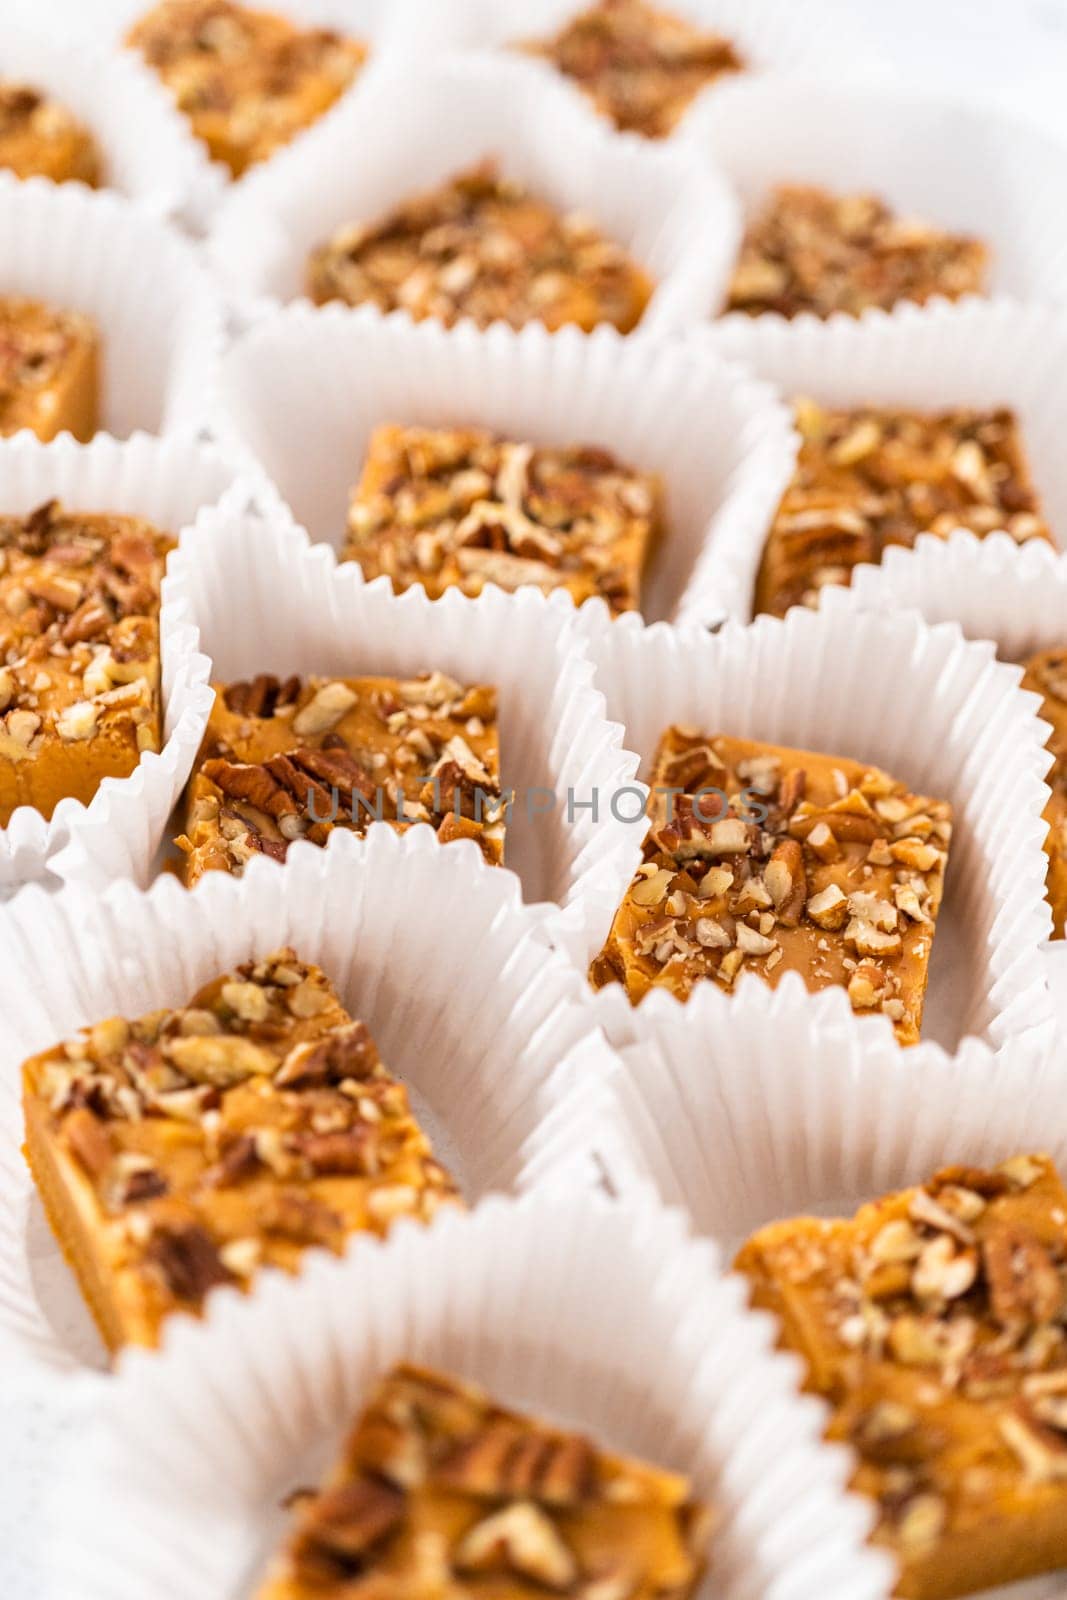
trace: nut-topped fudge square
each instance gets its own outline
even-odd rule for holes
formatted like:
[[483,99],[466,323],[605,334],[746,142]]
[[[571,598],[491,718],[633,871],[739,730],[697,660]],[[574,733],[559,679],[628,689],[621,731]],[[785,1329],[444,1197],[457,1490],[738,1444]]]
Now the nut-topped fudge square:
[[1049,829],[1045,845],[1049,860],[1047,883],[1048,897],[1052,908],[1055,939],[1064,938],[1067,921],[1067,648],[1056,648],[1037,655],[1027,662],[1021,686],[1042,696],[1041,717],[1053,726],[1048,747],[1054,758],[1054,764],[1046,779],[1052,791],[1045,813]]
[[889,310],[902,301],[923,303],[936,296],[952,299],[985,292],[989,253],[982,241],[943,230],[929,223],[896,214],[874,195],[834,195],[815,187],[785,185],[776,189],[748,227],[725,309],[752,315],[774,313],[790,319],[806,312],[825,319],[836,312],[856,316],[873,307]]
[[293,1532],[258,1595],[258,1600],[341,1600],[341,1596],[484,1596],[486,1600],[532,1600],[547,1593],[587,1600],[687,1600],[702,1575],[713,1518],[684,1476],[603,1450],[584,1437],[503,1407],[478,1387],[443,1374],[404,1364],[380,1381],[323,1487],[298,1499]]
[[403,204],[382,219],[344,227],[312,254],[308,267],[307,294],[319,305],[336,299],[352,305],[372,304],[384,312],[405,310],[417,321],[433,317],[449,325],[468,317],[484,327],[499,319],[516,329],[536,320],[553,330],[572,323],[587,331],[604,322],[628,333],[637,325],[651,296],[652,283],[621,246],[609,240],[585,214],[559,212],[518,183],[501,177],[490,160]]
[[787,971],[797,971],[811,991],[844,986],[855,1011],[887,1015],[901,1044],[915,1043],[919,1035],[929,961],[951,834],[950,806],[915,794],[884,772],[849,759],[671,726],[656,750],[644,858],[616,915],[605,948],[589,969],[596,988],[620,981],[633,1004],[658,985],[687,1000],[697,982],[710,978],[729,990],[743,971],[754,972],[773,987]]
[[225,1284],[247,1287],[260,1265],[297,1270],[303,1250],[315,1245],[339,1251],[353,1232],[384,1233],[400,1215],[427,1219],[456,1192],[410,1110],[405,1089],[382,1064],[365,1024],[348,1016],[323,972],[285,949],[214,980],[182,1007],[157,1011],[133,1021],[110,1017],[24,1064],[23,1072],[27,1156],[50,1219],[109,1349],[128,1343],[157,1344],[164,1319],[175,1309],[199,1313],[211,1288]]
[[719,34],[701,31],[683,19],[639,0],[602,0],[571,18],[552,39],[525,44],[526,51],[544,57],[582,89],[598,110],[621,129],[660,139],[670,134],[699,92],[724,74],[740,71],[745,64],[731,42]]
[[206,870],[223,870],[238,875],[257,853],[283,862],[290,844],[301,838],[323,846],[335,827],[363,833],[373,820],[388,821],[401,832],[419,821],[431,824],[441,842],[473,838],[491,865],[503,861],[506,807],[500,786],[495,689],[485,686],[463,686],[441,672],[407,680],[383,677],[338,679],[260,676],[250,681],[216,686],[214,707],[186,798],[185,834],[176,842],[185,854],[184,880],[191,887]]
[[872,1202],[847,1221],[800,1218],[766,1226],[745,1244],[735,1265],[751,1279],[754,1303],[778,1317],[782,1342],[807,1364],[807,1384],[832,1406],[831,1436],[850,1444],[860,1459],[853,1486],[874,1498],[879,1514],[874,1540],[895,1554],[902,1574],[894,1594],[914,1600],[947,1600],[1067,1565],[1067,1192],[1049,1159],[1023,1155],[990,1170],[950,1165],[924,1185]]
[[368,55],[364,44],[326,28],[299,30],[283,17],[223,0],[164,0],[132,27],[126,43],[141,52],[169,90],[214,159],[223,162],[237,179],[252,165],[267,158],[329,109],[352,83]]
[[796,471],[779,507],[766,542],[757,579],[755,610],[783,616],[793,604],[816,604],[822,587],[849,584],[856,565],[880,562],[890,546],[911,547],[923,532],[947,539],[956,528],[966,528],[980,537],[1003,530],[1019,543],[1052,539],[1030,473],[1018,420],[1009,408],[921,413],[868,406],[836,411],[801,397],[794,407],[801,444]]
[[0,298],[0,436],[28,428],[45,442],[68,430],[79,441],[88,442],[97,430],[99,401],[99,334],[89,317],[22,298]]
[[159,751],[162,736],[159,624],[160,588],[171,539],[140,518],[66,511],[53,500],[26,517],[0,517],[0,826],[6,826],[17,805],[29,805],[48,817],[66,796],[89,803],[103,778],[129,776],[145,751]]
[[93,136],[68,109],[32,85],[4,79],[0,84],[0,165],[20,178],[39,176],[58,182],[78,180],[95,187],[101,180],[101,163]]
[[660,480],[628,467],[608,451],[593,446],[543,447],[501,439],[483,430],[408,428],[390,425],[374,430],[361,479],[351,495],[344,559],[357,560],[368,579],[387,574],[398,591],[420,583],[434,599],[453,586],[474,597],[490,582],[510,591],[529,584],[547,592],[564,588],[578,604],[599,595],[615,614],[639,607],[641,575],[662,523]]

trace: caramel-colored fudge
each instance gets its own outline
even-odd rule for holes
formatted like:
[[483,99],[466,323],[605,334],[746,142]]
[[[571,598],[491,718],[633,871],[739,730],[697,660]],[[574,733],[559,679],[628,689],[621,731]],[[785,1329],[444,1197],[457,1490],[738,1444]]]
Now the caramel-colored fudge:
[[816,605],[823,586],[849,584],[856,565],[880,562],[890,546],[911,547],[922,532],[945,538],[960,527],[981,536],[1004,530],[1019,543],[1051,539],[1030,474],[1017,419],[1008,409],[925,414],[865,407],[842,411],[826,409],[805,398],[796,402],[796,424],[802,438],[797,469],[779,507],[765,546],[755,591],[755,610],[782,616],[794,604]]
[[253,164],[266,159],[329,109],[352,83],[368,54],[363,44],[327,29],[299,30],[282,17],[223,0],[164,0],[132,27],[126,43],[141,52],[169,90],[214,159],[223,162],[237,179]]
[[56,182],[78,180],[96,187],[101,181],[101,165],[98,151],[92,135],[66,108],[35,88],[26,84],[5,80],[0,83],[0,166],[11,171],[19,178],[44,177]]
[[550,61],[561,73],[575,81],[599,111],[621,129],[660,139],[671,133],[698,93],[724,74],[740,71],[745,63],[727,38],[697,29],[683,19],[638,0],[603,0],[572,18],[553,39],[527,44],[525,49]]
[[0,436],[28,428],[45,442],[68,430],[80,442],[88,442],[97,431],[99,400],[99,336],[93,321],[84,315],[21,298],[0,298]]
[[402,1364],[381,1380],[322,1488],[298,1498],[294,1529],[257,1600],[339,1600],[348,1595],[410,1600],[475,1596],[490,1600],[531,1600],[548,1593],[580,1600],[687,1600],[701,1577],[713,1519],[707,1508],[693,1498],[688,1478],[599,1449],[586,1438],[500,1406],[479,1388],[432,1371]]
[[6,826],[17,806],[29,805],[48,817],[66,796],[89,803],[103,778],[129,776],[145,751],[159,751],[161,740],[159,633],[160,586],[172,540],[139,518],[64,511],[51,501],[25,518],[0,516],[0,826]]
[[874,1540],[895,1554],[901,1569],[896,1594],[911,1600],[947,1600],[1067,1565],[1067,1193],[1048,1158],[1016,1157],[990,1171],[964,1166],[947,1167],[922,1186],[867,1204],[849,1221],[802,1218],[766,1226],[742,1248],[736,1266],[751,1279],[754,1303],[779,1318],[782,1343],[806,1362],[808,1386],[831,1403],[831,1437],[850,1444],[860,1459],[853,1486],[875,1499],[879,1514]]
[[849,759],[672,727],[665,732],[655,756],[645,856],[616,915],[605,948],[589,969],[596,988],[619,981],[634,1004],[659,985],[686,1001],[697,981],[712,979],[728,990],[748,970],[774,987],[785,972],[796,971],[811,991],[843,985],[856,1012],[886,1014],[902,1045],[918,1041],[930,955],[951,834],[950,806],[915,794],[880,770]]
[[784,186],[778,188],[748,226],[725,309],[752,315],[774,313],[790,319],[806,312],[825,319],[836,312],[856,316],[873,307],[888,310],[903,301],[923,303],[934,297],[956,298],[985,291],[989,252],[979,240],[942,231],[933,225],[894,214],[880,199],[869,195],[834,196],[816,187]]
[[434,317],[449,325],[468,317],[484,327],[499,319],[516,329],[536,320],[553,330],[572,323],[587,331],[606,322],[627,333],[637,325],[651,296],[652,283],[622,247],[607,239],[589,218],[579,213],[561,214],[517,183],[499,178],[494,162],[487,162],[427,193],[412,199],[381,220],[345,226],[310,257],[306,293],[319,305],[336,299],[353,306],[371,304],[386,312],[402,309],[418,320]]
[[185,1007],[155,1011],[135,1021],[108,1018],[23,1066],[26,1153],[48,1215],[107,1345],[113,1351],[127,1343],[156,1345],[164,1319],[175,1309],[199,1313],[212,1287],[225,1284],[246,1288],[262,1265],[296,1271],[304,1250],[315,1245],[339,1252],[354,1232],[384,1233],[401,1215],[427,1219],[456,1191],[410,1111],[405,1088],[385,1069],[365,1025],[347,1015],[323,972],[285,949],[207,984]]
[[1042,696],[1041,718],[1053,725],[1048,747],[1054,758],[1054,764],[1046,779],[1052,791],[1044,816],[1049,828],[1045,846],[1049,859],[1047,891],[1052,910],[1055,938],[1063,939],[1067,922],[1067,649],[1057,648],[1035,656],[1027,663],[1022,687]]
[[490,582],[510,591],[529,584],[547,592],[564,588],[578,604],[600,595],[615,614],[638,608],[642,573],[662,522],[660,485],[657,477],[630,469],[605,450],[588,446],[542,447],[503,440],[475,429],[430,429],[383,426],[371,438],[362,478],[351,497],[344,559],[357,560],[368,579],[387,574],[398,591],[420,583],[434,599],[453,586],[474,597]]
[[401,832],[417,822],[429,822],[442,843],[470,837],[492,865],[503,861],[506,806],[500,787],[495,689],[484,686],[464,687],[440,672],[410,680],[374,677],[344,679],[258,677],[252,681],[216,686],[214,707],[187,795],[185,834],[176,841],[185,854],[184,881],[191,887],[206,870],[223,870],[238,875],[256,853],[284,862],[290,844],[300,838],[323,846],[335,827],[363,833],[373,820],[388,821]]

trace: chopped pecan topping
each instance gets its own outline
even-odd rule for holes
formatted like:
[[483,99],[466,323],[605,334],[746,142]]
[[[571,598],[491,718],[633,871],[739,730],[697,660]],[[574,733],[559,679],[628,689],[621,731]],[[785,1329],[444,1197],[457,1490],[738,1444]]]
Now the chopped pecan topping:
[[194,1223],[180,1226],[162,1225],[153,1232],[146,1251],[146,1259],[159,1270],[169,1291],[178,1300],[199,1305],[212,1287],[234,1282],[234,1277],[223,1264],[216,1244],[204,1228]]

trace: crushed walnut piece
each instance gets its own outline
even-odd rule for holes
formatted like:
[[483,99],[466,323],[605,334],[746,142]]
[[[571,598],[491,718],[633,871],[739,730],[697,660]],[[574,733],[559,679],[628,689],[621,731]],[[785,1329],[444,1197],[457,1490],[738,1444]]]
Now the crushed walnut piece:
[[401,1216],[429,1219],[456,1191],[410,1111],[406,1090],[383,1065],[365,1025],[345,1012],[324,973],[286,949],[218,978],[177,1009],[156,1011],[133,1021],[110,1017],[24,1064],[23,1072],[27,1155],[51,1222],[111,1350],[129,1342],[155,1345],[164,1319],[177,1308],[197,1312],[215,1285],[247,1287],[261,1265],[297,1270],[303,1251],[313,1245],[340,1251],[353,1232],[383,1233]]
[[901,301],[924,303],[934,297],[956,298],[984,292],[988,263],[988,248],[978,240],[945,231],[923,221],[897,215],[874,195],[834,195],[813,186],[780,185],[749,224],[729,292],[726,310],[755,315],[774,313],[790,319],[806,312],[825,319],[836,312],[856,316],[873,307],[888,310]]
[[0,825],[6,825],[17,805],[30,805],[48,817],[66,796],[88,804],[103,778],[128,776],[145,751],[158,751],[161,737],[159,634],[160,587],[171,539],[138,518],[66,512],[53,500],[25,517],[0,517]]
[[959,527],[981,536],[1005,530],[1018,543],[1052,539],[1031,478],[1017,419],[1007,408],[925,414],[867,407],[831,411],[804,397],[796,402],[795,415],[801,441],[797,468],[777,512],[764,549],[756,587],[755,610],[783,616],[793,604],[815,605],[824,586],[849,585],[856,565],[880,562],[889,546],[911,547],[922,532],[946,539]]
[[1053,914],[1054,938],[1063,939],[1067,920],[1067,648],[1056,648],[1037,655],[1027,662],[1022,687],[1042,696],[1041,717],[1053,727],[1047,746],[1055,759],[1046,780],[1052,791],[1045,813],[1048,830],[1045,847],[1049,858],[1047,891]]
[[99,397],[99,336],[93,320],[80,313],[59,309],[37,301],[17,297],[0,299],[0,435],[9,435],[26,428],[47,442],[66,430],[82,443],[91,440],[97,428]]
[[323,846],[335,828],[363,833],[372,821],[387,821],[401,832],[418,822],[429,823],[442,843],[472,838],[492,865],[502,863],[508,799],[500,788],[495,689],[485,686],[464,686],[440,672],[415,678],[279,679],[269,675],[216,688],[215,704],[186,797],[185,832],[176,842],[185,855],[184,880],[191,887],[206,870],[223,870],[238,875],[257,853],[282,862],[297,839]]
[[413,198],[382,219],[344,227],[312,254],[308,269],[307,293],[318,305],[337,299],[350,305],[373,304],[385,312],[402,309],[418,320],[434,317],[448,325],[469,317],[483,327],[500,320],[517,329],[537,320],[553,330],[572,323],[587,331],[603,322],[629,333],[638,323],[650,298],[652,284],[623,248],[606,237],[591,219],[579,213],[560,213],[517,183],[499,177],[495,163],[488,160],[428,193]]
[[224,0],[164,0],[131,28],[127,40],[157,72],[213,158],[226,164],[235,178],[276,151],[326,112],[354,81],[368,54],[364,44],[326,28],[298,30],[286,18]]
[[783,1343],[805,1360],[809,1385],[834,1408],[830,1436],[851,1444],[859,1462],[853,1486],[875,1499],[880,1517],[874,1538],[898,1556],[902,1575],[896,1593],[920,1600],[943,1600],[1067,1565],[1067,1193],[1048,1157],[1017,1156],[990,1170],[961,1165],[944,1168],[925,1185],[867,1204],[851,1220],[796,1219],[767,1226],[744,1245],[736,1264],[752,1281],[754,1303],[778,1316]]
[[529,584],[546,592],[564,588],[577,604],[599,595],[615,613],[638,608],[642,572],[662,522],[660,485],[657,477],[630,469],[605,450],[591,446],[543,447],[504,440],[477,429],[435,429],[383,426],[372,434],[362,478],[351,496],[344,559],[357,560],[368,579],[387,574],[398,591],[420,583],[434,599],[453,586],[474,597],[490,582],[510,591]]
[[693,1498],[688,1478],[600,1449],[586,1438],[500,1406],[480,1389],[443,1374],[404,1364],[380,1381],[323,1486],[298,1500],[293,1531],[258,1595],[258,1600],[307,1600],[357,1589],[370,1595],[519,1597],[550,1593],[579,1600],[686,1600],[701,1577],[713,1521],[708,1508]]
[[69,110],[38,88],[21,82],[2,80],[0,84],[0,165],[22,179],[39,176],[59,182],[78,180],[94,187],[102,181],[100,157],[92,135]]
[[620,981],[634,1004],[654,986],[664,986],[685,1001],[698,981],[709,979],[730,990],[742,972],[753,972],[773,987],[788,970],[798,972],[811,991],[842,985],[856,1012],[886,1015],[902,1045],[917,1042],[951,832],[951,809],[946,803],[916,795],[885,773],[852,760],[674,727],[665,731],[654,758],[649,828],[643,860],[615,917],[606,945],[589,970],[594,988]]
[[619,128],[653,138],[668,137],[699,93],[723,75],[743,70],[744,62],[728,38],[699,30],[681,18],[639,0],[601,0],[567,21],[553,39],[526,44],[523,49],[546,59],[581,88],[598,110]]

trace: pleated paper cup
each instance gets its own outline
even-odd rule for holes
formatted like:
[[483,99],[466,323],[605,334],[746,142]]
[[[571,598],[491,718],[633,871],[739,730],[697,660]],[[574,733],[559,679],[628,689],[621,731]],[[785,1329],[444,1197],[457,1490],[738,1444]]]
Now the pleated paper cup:
[[699,1600],[885,1600],[890,1565],[862,1544],[871,1519],[867,1505],[843,1491],[848,1456],[820,1443],[822,1406],[796,1393],[796,1363],[771,1351],[770,1320],[743,1310],[743,1286],[721,1276],[715,1250],[690,1238],[678,1213],[544,1191],[514,1201],[490,1200],[469,1217],[440,1215],[427,1230],[403,1225],[385,1248],[365,1245],[340,1262],[315,1260],[295,1283],[274,1276],[244,1305],[220,1294],[203,1325],[174,1327],[161,1359],[134,1353],[123,1359],[99,1433],[86,1438],[45,1512],[65,1507],[52,1552],[59,1592],[76,1583],[80,1600],[186,1600],[232,1600],[252,1594],[288,1521],[278,1502],[293,1487],[318,1480],[378,1379],[397,1360],[414,1360],[480,1383],[502,1401],[572,1426],[599,1442],[687,1474],[719,1513]]
[[643,586],[643,611],[648,618],[709,621],[705,565],[715,548],[757,546],[793,469],[794,441],[789,414],[768,388],[706,348],[689,353],[677,345],[628,340],[605,328],[588,338],[572,328],[551,336],[542,326],[486,333],[334,308],[318,311],[294,306],[263,320],[229,352],[222,374],[223,430],[258,463],[311,537],[338,547],[344,539],[349,492],[360,476],[372,430],[379,425],[481,426],[515,440],[558,445],[590,444],[608,448],[629,466],[658,474],[665,489],[666,526]]
[[200,430],[213,410],[215,374],[224,334],[219,301],[192,245],[170,228],[117,195],[35,181],[0,183],[0,235],[5,241],[0,267],[0,296],[30,296],[60,308],[82,312],[95,319],[101,338],[101,430],[123,438],[138,430],[156,434]]
[[399,204],[491,156],[498,160],[502,172],[564,212],[581,211],[630,252],[656,283],[637,334],[665,332],[701,321],[722,293],[741,238],[737,205],[726,184],[698,152],[612,135],[567,90],[530,73],[525,63],[467,57],[432,66],[393,68],[230,192],[217,213],[208,242],[208,258],[237,312],[245,318],[304,295],[306,264],[313,251],[347,223],[376,221]]
[[[424,829],[410,842],[379,828],[362,841],[346,835],[327,852],[298,844],[284,874],[255,861],[241,879],[209,873],[192,893],[165,875],[145,894],[122,882],[99,895],[73,886],[51,895],[32,885],[10,901],[0,926],[0,1003],[8,1020],[0,1085],[0,1330],[21,1359],[67,1371],[104,1366],[104,1351],[46,1219],[23,1157],[19,1069],[22,1060],[102,1018],[186,1004],[201,985],[244,962],[290,944],[302,959],[322,966],[353,1015],[366,1022],[388,1066],[411,1088],[417,1113],[470,1206],[491,1192],[530,1188],[554,1175],[578,1192],[596,1178],[587,1158],[600,1105],[595,1093],[578,1092],[562,1116],[553,1076],[590,1028],[575,972],[547,943],[543,918],[521,904],[514,878],[486,866],[474,844],[440,847]],[[368,1239],[351,1248],[360,1262],[376,1254]]]
[[[54,874],[58,853],[83,831],[118,829],[125,857],[135,864],[148,864],[200,742],[212,702],[207,658],[200,654],[181,583],[173,575],[173,554],[163,584],[160,621],[164,742],[162,751],[144,753],[130,778],[105,779],[88,805],[72,798],[61,801],[49,821],[30,806],[19,807],[0,834],[0,890],[8,890],[25,881]],[[122,442],[100,435],[88,446],[77,445],[69,436],[45,445],[26,433],[0,442],[0,505],[6,515],[24,515],[53,498],[70,510],[138,515],[175,537],[207,506],[241,504],[248,494],[231,464],[217,450],[188,439],[158,440],[140,434]]]
[[[638,624],[626,618],[609,626],[603,610],[581,612],[610,719],[623,725],[625,745],[642,758],[638,776],[647,779],[649,761],[664,729],[672,723],[872,762],[917,792],[952,803],[954,827],[943,903],[933,947],[922,1035],[954,1052],[968,1035],[982,1037],[996,1050],[1027,1036],[1047,1048],[1053,1011],[1040,954],[1051,924],[1044,893],[1043,808],[1049,792],[1042,780],[1050,765],[1036,697],[1018,689],[1019,669],[996,661],[992,646],[966,642],[954,626],[928,627],[916,613],[878,614],[858,611],[847,591],[827,591],[817,612],[795,608],[784,621],[764,617],[745,629],[731,624],[712,637]],[[597,995],[598,1018],[616,1041],[625,1041],[635,1014],[617,985]],[[639,860],[639,827],[628,864],[619,853],[618,903]],[[834,988],[821,1001],[844,1021],[853,1016],[845,990]],[[611,925],[606,917],[590,947],[569,946],[583,964],[599,949]],[[678,1007],[670,995],[655,992],[640,1009]],[[884,1019],[860,1018],[862,1028],[884,1027]],[[762,982],[756,986],[769,1005],[771,992]]]

